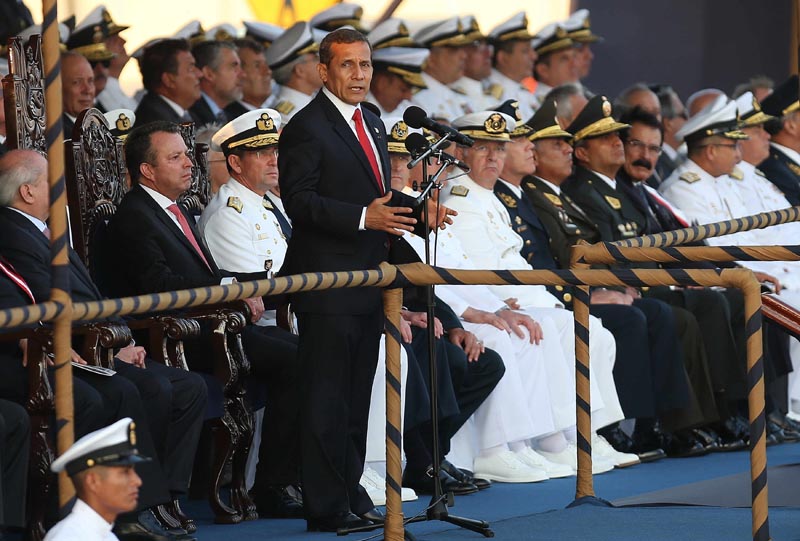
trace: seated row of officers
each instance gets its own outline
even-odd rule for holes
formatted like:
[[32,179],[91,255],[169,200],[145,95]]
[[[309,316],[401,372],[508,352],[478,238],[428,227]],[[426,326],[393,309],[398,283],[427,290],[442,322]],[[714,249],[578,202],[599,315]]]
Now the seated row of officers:
[[[428,240],[438,250],[438,265],[450,268],[552,269],[569,268],[571,246],[579,241],[608,241],[685,227],[687,218],[643,182],[651,176],[661,147],[659,120],[638,108],[615,120],[608,99],[597,95],[565,130],[556,121],[556,102],[547,102],[524,124],[514,101],[456,119],[452,126],[475,140],[474,146],[453,149],[470,171],[453,170],[441,195],[444,204],[459,212],[452,225]],[[491,482],[531,482],[574,474],[576,464],[571,362],[574,357],[570,287],[516,286],[437,287],[437,327],[442,459],[456,441],[463,470],[445,459],[441,479],[446,490],[465,495],[489,486]],[[590,295],[595,473],[665,456],[692,456],[718,450],[744,449],[747,438],[745,365],[743,303],[739,291],[704,288],[593,288]],[[174,201],[188,188],[192,166],[177,125],[159,120],[134,129],[124,141],[132,187],[109,225],[101,261],[94,278],[70,249],[70,283],[74,301],[165,291],[267,277],[280,270],[291,236],[291,223],[278,196],[278,148],[281,119],[277,110],[261,109],[240,116],[215,133],[212,147],[225,155],[230,178],[219,190],[198,222]],[[211,370],[208,328],[199,341],[185,343],[190,372],[154,363],[142,347],[131,345],[116,352],[116,375],[109,377],[75,371],[76,436],[131,416],[139,428],[139,448],[154,460],[137,466],[143,482],[136,512],[122,514],[115,525],[117,536],[152,535],[156,538],[188,538],[195,526],[179,507],[186,490],[207,400],[202,374]],[[276,326],[274,313],[258,298],[249,300],[254,322],[242,336],[254,377],[268,386],[268,400],[254,494],[263,516],[303,516],[302,500],[287,488],[299,484],[296,392],[302,376],[295,365],[297,338]],[[47,162],[34,151],[11,151],[0,160],[3,308],[47,300],[50,291]],[[403,483],[422,493],[432,493],[430,420],[425,413],[427,356],[422,304],[416,292],[408,290],[403,315],[404,346],[409,364],[404,429],[407,464]],[[723,105],[692,119],[685,135],[691,152],[744,139],[735,106]],[[392,167],[392,189],[412,194],[419,170],[409,171],[405,139],[415,131],[398,118],[384,118]],[[2,386],[12,412],[3,418],[12,426],[21,416],[12,404],[25,402],[24,344],[5,343]],[[768,377],[787,373],[786,337],[768,327],[765,354]],[[800,438],[795,425],[770,405],[768,435],[770,442]],[[425,239],[406,233],[407,250],[395,250],[405,261],[423,257]],[[19,515],[21,498],[5,498],[7,512]],[[381,519],[371,504],[360,512],[365,521]],[[622,419],[637,420],[631,437],[618,426]],[[12,454],[8,467],[19,474],[22,456]],[[460,435],[469,429],[478,435],[469,446]],[[676,183],[698,182],[682,171]]]

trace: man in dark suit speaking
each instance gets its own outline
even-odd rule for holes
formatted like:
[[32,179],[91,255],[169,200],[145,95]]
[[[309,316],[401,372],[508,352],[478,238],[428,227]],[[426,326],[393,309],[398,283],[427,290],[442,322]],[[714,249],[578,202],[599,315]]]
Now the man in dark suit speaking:
[[[391,238],[413,229],[418,220],[411,218],[413,199],[389,188],[390,168],[385,129],[379,118],[361,104],[369,89],[372,75],[371,48],[364,35],[350,29],[340,29],[327,35],[321,42],[319,72],[325,87],[284,128],[279,143],[279,175],[282,199],[294,227],[282,273],[289,274],[315,271],[324,272],[374,268],[387,259]],[[381,519],[359,481],[363,469],[369,401],[383,324],[381,293],[376,287],[300,293],[292,298],[301,333],[298,354],[301,365],[302,473],[306,516],[309,530],[334,531],[340,527],[368,524],[370,519]],[[447,211],[436,216],[439,223]]]

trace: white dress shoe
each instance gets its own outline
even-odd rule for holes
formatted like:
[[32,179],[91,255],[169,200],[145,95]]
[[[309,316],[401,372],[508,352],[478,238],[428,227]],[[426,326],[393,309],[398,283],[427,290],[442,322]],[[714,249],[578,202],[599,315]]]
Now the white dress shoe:
[[474,476],[500,482],[513,483],[522,483],[537,482],[545,480],[549,478],[547,474],[543,469],[531,467],[520,461],[512,451],[505,450],[488,457],[477,457],[474,461]]
[[[575,471],[577,471],[577,447],[575,443],[569,442],[564,450],[558,453],[552,453],[539,450],[538,453],[545,457],[549,461],[570,466]],[[592,462],[592,474],[597,475],[611,470],[616,466],[613,462],[605,458],[594,455]]]
[[613,448],[603,436],[595,433],[592,438],[592,452],[593,456],[598,456],[605,459],[608,459],[614,463],[616,467],[623,468],[639,464],[640,460],[636,454],[620,452]]
[[[381,506],[386,504],[385,494],[386,486],[385,480],[377,471],[367,465],[360,479],[361,486],[365,488],[374,505]],[[418,497],[413,489],[406,487],[402,487],[401,496],[401,501],[413,501],[418,499]]]
[[570,466],[549,461],[549,460],[529,447],[525,447],[524,449],[515,453],[518,459],[525,464],[531,467],[541,469],[545,471],[549,478],[561,478],[575,475],[575,471]]

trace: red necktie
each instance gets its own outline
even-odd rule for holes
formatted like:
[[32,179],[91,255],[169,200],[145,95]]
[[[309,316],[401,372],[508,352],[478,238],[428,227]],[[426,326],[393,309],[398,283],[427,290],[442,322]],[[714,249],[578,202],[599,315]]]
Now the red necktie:
[[4,274],[13,282],[24,291],[35,305],[36,302],[31,289],[25,281],[15,270],[11,265],[0,261],[0,271]]
[[177,219],[184,234],[197,253],[202,259],[210,271],[211,267],[205,257],[185,217],[176,204],[174,203],[166,207]]
[[370,163],[380,193],[384,194],[385,190],[381,179],[380,170],[375,153],[373,152],[369,137],[366,132],[362,120],[362,114],[360,108],[357,107],[353,115],[357,136],[360,144]]

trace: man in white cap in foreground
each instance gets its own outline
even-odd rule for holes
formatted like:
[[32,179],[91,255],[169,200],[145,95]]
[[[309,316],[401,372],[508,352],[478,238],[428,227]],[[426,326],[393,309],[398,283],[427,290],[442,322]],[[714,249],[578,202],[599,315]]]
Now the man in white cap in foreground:
[[132,511],[137,507],[139,488],[143,482],[134,470],[134,464],[151,460],[139,454],[136,445],[135,423],[129,418],[123,418],[109,426],[87,434],[76,442],[51,465],[51,470],[57,473],[66,470],[75,487],[77,498],[69,515],[53,527],[45,537],[45,541],[114,541],[118,539],[112,531],[113,524],[119,514]]

